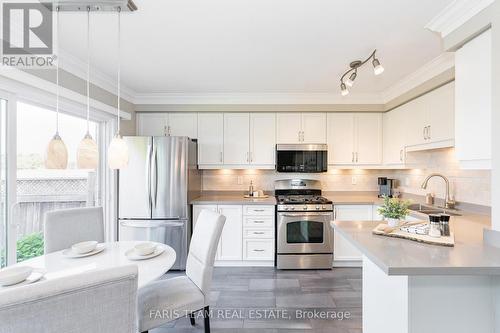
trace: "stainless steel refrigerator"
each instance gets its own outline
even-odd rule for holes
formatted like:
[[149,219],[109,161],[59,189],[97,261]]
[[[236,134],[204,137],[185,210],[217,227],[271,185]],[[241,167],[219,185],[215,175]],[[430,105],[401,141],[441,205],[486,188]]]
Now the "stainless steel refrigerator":
[[167,244],[175,249],[177,256],[173,269],[184,270],[186,261],[191,232],[191,211],[189,202],[200,194],[201,186],[200,172],[197,167],[197,141],[184,137],[124,137],[127,143],[129,151],[129,165],[118,172],[118,204],[119,240],[148,240]]

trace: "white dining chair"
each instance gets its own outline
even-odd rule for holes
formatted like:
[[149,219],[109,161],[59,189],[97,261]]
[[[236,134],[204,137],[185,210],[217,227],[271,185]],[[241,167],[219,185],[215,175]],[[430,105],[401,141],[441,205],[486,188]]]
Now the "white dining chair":
[[37,282],[23,286],[0,289],[0,333],[53,332],[78,333],[103,332],[137,333],[136,309],[137,305],[137,283],[138,275],[137,266],[129,265],[116,268],[100,270],[94,270],[66,277]]
[[50,211],[45,214],[44,221],[44,250],[45,254],[65,249],[76,243],[86,241],[93,241],[104,242],[104,232],[103,211],[102,207],[86,207],[84,208],[75,208]]
[[146,332],[178,318],[189,315],[192,325],[195,325],[194,314],[199,311],[203,311],[205,333],[210,333],[209,310],[209,295],[212,279],[213,267],[219,239],[227,217],[208,210],[202,210],[198,218],[192,236],[186,266],[186,275],[169,279],[156,281],[140,289],[138,293],[138,324],[140,332]]

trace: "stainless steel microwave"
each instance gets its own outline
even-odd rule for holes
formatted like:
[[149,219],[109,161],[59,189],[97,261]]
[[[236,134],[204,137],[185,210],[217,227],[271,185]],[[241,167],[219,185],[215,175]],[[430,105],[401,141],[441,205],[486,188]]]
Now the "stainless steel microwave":
[[328,159],[327,144],[278,144],[276,147],[276,168],[277,172],[306,173],[319,173],[327,171],[328,163]]

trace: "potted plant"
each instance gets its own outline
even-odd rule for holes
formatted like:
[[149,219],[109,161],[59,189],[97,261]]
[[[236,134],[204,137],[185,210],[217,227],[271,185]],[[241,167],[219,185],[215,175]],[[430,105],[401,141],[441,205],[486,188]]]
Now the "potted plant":
[[408,206],[409,208],[410,202],[408,201],[404,201],[397,198],[391,198],[383,195],[383,204],[378,209],[378,213],[384,217],[390,227],[394,227],[398,226],[400,221],[408,215],[409,211]]

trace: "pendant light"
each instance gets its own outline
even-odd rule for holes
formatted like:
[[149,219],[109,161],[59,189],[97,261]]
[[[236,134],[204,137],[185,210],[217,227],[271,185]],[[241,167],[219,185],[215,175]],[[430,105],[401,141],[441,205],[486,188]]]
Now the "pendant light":
[[84,137],[80,143],[77,150],[77,167],[80,169],[96,169],[98,165],[99,157],[98,148],[96,143],[90,134],[89,128],[90,108],[90,6],[87,9],[87,119],[87,129],[86,133]]
[[118,77],[117,100],[117,131],[109,146],[108,151],[108,164],[111,169],[120,169],[126,167],[128,164],[129,159],[128,148],[126,143],[120,134],[120,94],[121,72],[120,54],[121,50],[121,9],[122,8],[118,7]]
[[57,57],[58,57],[56,65],[56,132],[55,134],[49,143],[46,150],[45,165],[46,169],[66,169],[68,162],[68,154],[66,146],[64,142],[60,136],[58,131],[59,127],[59,64],[60,60],[59,55],[59,30],[60,32],[59,23],[59,7],[56,7],[57,30],[56,35],[56,41],[57,39],[56,47]]

